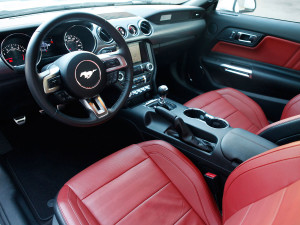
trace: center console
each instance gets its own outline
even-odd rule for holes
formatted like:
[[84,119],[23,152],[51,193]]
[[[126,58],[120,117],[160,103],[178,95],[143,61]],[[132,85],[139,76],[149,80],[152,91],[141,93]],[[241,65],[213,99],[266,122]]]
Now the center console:
[[131,121],[145,136],[149,135],[149,139],[159,139],[167,141],[179,149],[193,160],[194,163],[200,167],[202,172],[208,171],[227,177],[239,164],[256,155],[276,147],[277,145],[261,137],[242,129],[232,128],[226,120],[219,118],[213,116],[200,109],[189,108],[181,104],[170,99],[164,100],[175,107],[167,108],[152,103],[160,100],[156,98],[133,106],[122,110],[121,115],[127,120]]
[[[152,49],[150,44],[146,42],[135,42],[127,44],[130,50],[133,62],[133,85],[129,97],[127,101],[127,105],[132,105],[143,100],[150,98],[149,92],[153,90],[153,83],[154,77],[156,70],[156,66]],[[124,81],[124,76],[121,71],[119,75],[119,81],[122,85],[123,79]]]

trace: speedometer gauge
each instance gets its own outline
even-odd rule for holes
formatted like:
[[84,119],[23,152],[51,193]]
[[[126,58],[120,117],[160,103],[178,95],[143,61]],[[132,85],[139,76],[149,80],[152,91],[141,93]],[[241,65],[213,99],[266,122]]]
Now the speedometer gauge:
[[4,58],[10,65],[15,66],[19,66],[24,64],[25,60],[26,49],[23,45],[14,43],[15,44],[9,44],[4,46],[2,50],[2,54]]
[[86,51],[93,52],[96,46],[96,41],[94,36],[90,29],[88,27],[80,25],[74,25],[67,30],[64,35],[64,42],[66,47],[69,52],[78,51]]
[[80,39],[74,35],[65,35],[65,43],[67,50],[71,52],[74,51],[82,51],[83,49],[83,45]]
[[27,46],[29,42],[30,38],[29,36],[21,33],[16,33],[10,35],[5,38],[1,44],[1,56],[4,61],[11,67],[19,67],[24,65]]
[[[30,36],[20,33],[16,33],[9,35],[2,41],[1,46],[1,56],[3,60],[4,61],[5,61],[7,65],[14,69],[19,69],[23,70],[24,68],[26,52],[28,44],[30,40]],[[37,64],[40,62],[41,58],[41,54],[40,52]]]

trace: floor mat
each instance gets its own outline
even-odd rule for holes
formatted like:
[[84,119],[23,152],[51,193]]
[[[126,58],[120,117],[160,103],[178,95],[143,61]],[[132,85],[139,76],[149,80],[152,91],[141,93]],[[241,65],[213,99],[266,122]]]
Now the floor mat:
[[8,136],[15,150],[11,152],[7,155],[7,163],[12,175],[29,203],[37,218],[42,221],[49,220],[53,214],[53,201],[61,187],[73,176],[88,166],[115,151],[134,143],[140,142],[141,138],[137,132],[122,121],[113,121],[96,128],[80,128],[68,127],[52,121],[49,123],[36,123],[26,128],[22,128],[18,131],[12,131]]

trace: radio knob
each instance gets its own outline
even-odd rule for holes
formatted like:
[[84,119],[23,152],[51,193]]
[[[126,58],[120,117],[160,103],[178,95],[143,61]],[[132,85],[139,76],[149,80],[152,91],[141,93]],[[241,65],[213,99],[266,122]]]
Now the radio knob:
[[152,63],[147,63],[145,67],[146,67],[147,71],[152,72],[154,69],[154,67]]

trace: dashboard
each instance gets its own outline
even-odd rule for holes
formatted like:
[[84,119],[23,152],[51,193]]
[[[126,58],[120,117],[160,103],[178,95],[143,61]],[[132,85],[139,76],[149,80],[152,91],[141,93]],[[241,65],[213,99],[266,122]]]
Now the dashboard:
[[[109,33],[104,29],[93,24],[87,23],[72,22],[65,24],[59,26],[49,33],[41,44],[39,59],[36,64],[40,67],[69,52],[78,51],[88,51],[97,54],[106,53],[115,50],[115,44]],[[11,33],[4,37],[1,43],[0,51],[2,60],[12,69],[20,69],[24,68],[26,52],[27,47],[30,40],[30,35],[33,31],[30,29],[22,31],[25,33]],[[142,34],[149,36],[153,33],[153,29],[149,21],[143,20],[135,21],[135,24],[129,24],[126,28],[122,26],[117,26],[115,27],[124,38],[135,37]],[[141,58],[138,53],[139,49],[132,51],[134,60],[135,63],[140,62]],[[138,44],[134,44],[135,48],[137,48]]]
[[[155,83],[156,75],[156,66],[153,68],[149,63],[154,65],[162,63],[171,63],[176,57],[180,57],[197,39],[203,32],[206,26],[204,18],[204,10],[198,7],[170,5],[132,5],[128,6],[117,6],[99,7],[80,9],[79,11],[91,13],[101,16],[110,22],[123,37],[128,44],[134,64],[134,81],[133,91],[130,96],[132,102],[136,98],[143,96],[145,91],[153,90],[151,84]],[[26,56],[26,49],[32,35],[39,25],[53,17],[57,16],[64,13],[79,10],[64,10],[0,19],[0,104],[8,106],[0,114],[5,113],[10,116],[12,112],[17,115],[16,111],[23,111],[22,107],[32,100],[27,88],[24,73],[24,64]],[[99,54],[115,51],[118,47],[107,31],[100,27],[90,23],[79,21],[72,21],[67,23],[61,24],[51,31],[48,34],[41,44],[40,51],[40,55],[36,63],[38,70],[42,70],[43,67],[53,62],[61,56],[73,51],[88,51]],[[19,89],[19,93],[14,91]],[[120,81],[122,77],[120,74]]]

